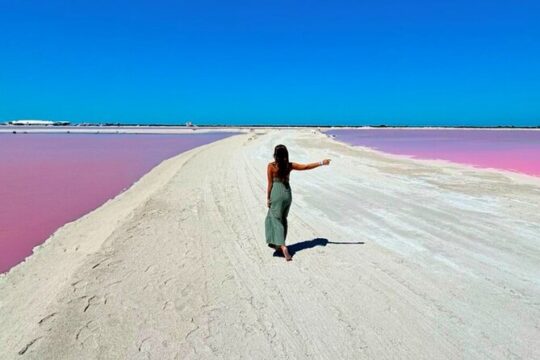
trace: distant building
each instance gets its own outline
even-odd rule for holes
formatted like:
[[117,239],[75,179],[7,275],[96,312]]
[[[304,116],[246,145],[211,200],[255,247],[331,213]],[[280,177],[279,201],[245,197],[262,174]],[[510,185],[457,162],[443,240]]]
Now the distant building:
[[42,126],[63,126],[71,124],[69,123],[71,122],[63,121],[57,121],[35,120],[16,120],[14,121],[9,121],[8,124],[11,125],[21,125]]

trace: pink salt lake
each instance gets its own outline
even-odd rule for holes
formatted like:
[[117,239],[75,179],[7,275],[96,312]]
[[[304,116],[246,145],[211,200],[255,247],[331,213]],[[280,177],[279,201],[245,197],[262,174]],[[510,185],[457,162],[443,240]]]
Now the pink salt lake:
[[67,222],[73,221],[101,205],[127,188],[163,160],[193,148],[230,136],[232,133],[216,133],[182,135],[116,134],[0,134],[0,273],[5,272],[31,254],[33,247],[40,244],[57,229]]
[[330,135],[335,135],[336,139],[352,145],[368,147],[388,153],[402,155],[407,155],[422,159],[438,159],[485,168],[490,168],[516,172],[540,177],[540,131],[534,130],[504,130],[438,129],[344,129],[326,131]]

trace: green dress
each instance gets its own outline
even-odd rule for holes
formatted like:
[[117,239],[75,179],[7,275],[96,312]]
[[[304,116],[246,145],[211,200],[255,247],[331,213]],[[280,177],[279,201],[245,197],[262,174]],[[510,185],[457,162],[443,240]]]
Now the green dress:
[[274,178],[270,196],[270,202],[271,202],[265,222],[265,228],[266,240],[269,245],[284,245],[287,233],[287,217],[292,201],[292,193],[288,182],[283,181],[278,178]]

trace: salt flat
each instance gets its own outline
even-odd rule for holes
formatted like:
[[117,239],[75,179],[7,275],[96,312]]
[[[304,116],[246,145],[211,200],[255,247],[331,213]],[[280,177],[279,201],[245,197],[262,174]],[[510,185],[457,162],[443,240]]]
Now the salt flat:
[[[128,190],[82,218],[59,229],[35,254],[0,278],[0,359],[190,359],[213,358],[236,359],[540,359],[540,183],[538,179],[435,161],[420,161],[396,157],[338,143],[312,129],[264,130],[238,135],[186,152],[159,165]],[[333,158],[331,166],[291,175],[293,194],[288,242],[297,251],[291,264],[273,255],[264,240],[266,166],[277,143],[288,145],[292,161],[307,162]]]

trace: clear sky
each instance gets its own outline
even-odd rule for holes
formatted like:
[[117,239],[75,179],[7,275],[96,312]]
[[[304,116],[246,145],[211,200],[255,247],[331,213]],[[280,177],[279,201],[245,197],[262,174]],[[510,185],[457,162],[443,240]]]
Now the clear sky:
[[408,125],[540,125],[540,1],[536,0],[366,1],[313,0],[309,1],[205,1],[116,1],[112,0],[68,1],[0,0],[0,121],[19,119],[67,120],[75,122],[178,123],[190,120],[197,124],[335,124],[350,125],[375,124]]

